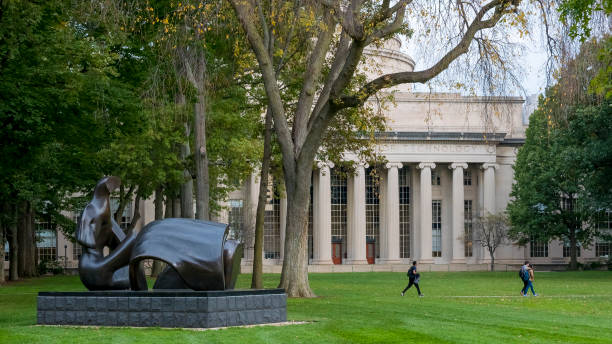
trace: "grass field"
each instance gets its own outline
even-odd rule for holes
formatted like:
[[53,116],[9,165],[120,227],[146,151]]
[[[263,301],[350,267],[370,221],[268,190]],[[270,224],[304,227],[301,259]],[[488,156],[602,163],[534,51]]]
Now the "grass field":
[[[34,279],[16,283],[0,288],[0,343],[166,343],[176,344],[193,343],[472,343],[612,343],[612,272],[591,271],[587,272],[542,272],[536,274],[535,288],[540,297],[521,297],[519,293],[522,283],[515,272],[422,273],[421,288],[426,297],[418,298],[413,287],[403,298],[400,293],[407,281],[404,273],[364,273],[310,274],[311,285],[319,297],[314,299],[288,299],[288,319],[294,321],[307,321],[308,324],[199,331],[175,329],[99,328],[56,327],[35,326],[36,295],[38,291],[66,291],[85,290],[78,278],[65,276]],[[279,275],[265,275],[265,287],[276,287]],[[249,285],[250,275],[241,275],[237,286],[243,288]]]

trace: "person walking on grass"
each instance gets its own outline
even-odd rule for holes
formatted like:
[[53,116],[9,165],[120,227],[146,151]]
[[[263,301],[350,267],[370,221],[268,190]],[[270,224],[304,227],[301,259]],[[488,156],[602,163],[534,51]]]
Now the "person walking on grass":
[[534,272],[532,264],[529,264],[527,270],[529,278],[527,282],[527,286],[525,288],[524,295],[522,296],[527,296],[529,290],[530,288],[533,295],[533,296],[537,296],[539,295],[535,293],[533,285],[534,277]]
[[519,275],[524,284],[524,285],[521,291],[521,296],[527,296],[527,290],[529,282],[529,271],[528,273],[529,265],[529,261],[525,261],[524,265],[523,265],[519,271]]
[[419,297],[425,296],[421,293],[419,285],[420,275],[417,271],[417,261],[413,261],[412,265],[409,269],[407,274],[409,279],[409,283],[405,289],[401,292],[401,296],[404,296],[405,292],[413,285],[416,287]]

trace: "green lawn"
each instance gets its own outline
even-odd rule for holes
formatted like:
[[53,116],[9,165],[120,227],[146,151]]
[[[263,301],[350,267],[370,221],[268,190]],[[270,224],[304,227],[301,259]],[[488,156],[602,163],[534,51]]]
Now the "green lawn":
[[[296,321],[308,321],[308,324],[284,326],[267,326],[206,331],[171,329],[96,328],[52,327],[34,326],[37,291],[71,291],[84,289],[77,277],[49,277],[19,282],[0,288],[0,343],[163,343],[180,344],[196,342],[209,343],[355,343],[406,343],[410,342],[447,343],[612,343],[612,272],[591,271],[587,272],[537,272],[535,287],[540,297],[519,297],[521,284],[516,272],[423,273],[421,283],[424,298],[418,298],[414,289],[409,290],[406,296],[401,297],[400,292],[408,281],[403,273],[360,273],[310,274],[312,286],[319,297],[315,299],[289,299],[288,304],[288,319]],[[279,275],[265,275],[265,287],[276,287]],[[241,275],[237,286],[243,288],[249,285],[250,275]]]

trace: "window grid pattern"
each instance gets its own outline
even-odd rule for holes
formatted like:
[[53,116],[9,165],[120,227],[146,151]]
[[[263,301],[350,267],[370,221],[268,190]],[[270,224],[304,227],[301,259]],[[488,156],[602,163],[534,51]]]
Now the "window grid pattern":
[[342,242],[344,247],[346,242],[347,226],[347,178],[339,173],[333,168],[330,175],[331,189],[331,227],[332,241],[337,242]]
[[243,237],[244,231],[244,203],[242,199],[229,199],[229,212],[228,216],[229,228],[229,233],[228,237],[231,239],[237,240],[244,243]]
[[82,255],[82,247],[79,243],[75,242],[73,242],[72,245],[72,259],[75,261],[81,260],[80,259]]
[[[595,245],[596,257],[609,257],[612,250],[612,242],[606,241],[602,239],[598,239]],[[612,234],[612,211],[607,210],[603,215],[599,223],[599,230],[602,232],[607,232],[608,235]]]
[[410,258],[410,190],[410,174],[409,167],[404,167],[399,170],[399,218],[400,240],[400,258]]
[[463,185],[466,186],[471,186],[472,184],[472,174],[470,170],[465,169],[463,172]]
[[473,255],[473,200],[464,200],[464,249],[465,257],[472,257]]
[[[131,222],[132,216],[132,202],[130,201],[125,207],[122,215],[119,222],[118,223],[121,228],[125,230],[127,230]],[[119,206],[120,200],[117,198],[111,198],[111,210],[112,214],[116,214],[114,213],[117,212]]]
[[273,186],[273,190],[269,195],[266,206],[264,221],[264,259],[280,259],[280,198],[276,186]]
[[[563,257],[571,257],[570,244],[569,239],[568,241],[564,241],[563,250]],[[581,256],[581,249],[579,245],[576,249],[576,256],[579,257]]]
[[438,173],[436,169],[432,169],[431,171],[431,175],[432,185],[436,186],[440,186],[441,184],[440,174]]
[[367,242],[375,242],[375,258],[379,257],[380,248],[379,250],[380,242],[379,238],[380,232],[380,193],[379,191],[380,179],[375,169],[369,168],[365,171],[366,205],[366,238]]
[[309,259],[313,259],[313,178],[311,177],[310,193],[310,197],[308,213],[308,255]]
[[433,200],[432,203],[432,257],[442,257],[442,248],[441,225],[441,200]]
[[539,240],[533,238],[531,239],[530,240],[530,256],[533,257],[548,257],[548,243],[547,241]]
[[[72,242],[72,260],[74,261],[78,261],[82,255],[82,246],[76,242]],[[75,226],[77,225],[82,214],[82,209],[79,209],[72,213],[72,219],[75,224]]]
[[52,261],[57,259],[57,234],[54,228],[54,226],[50,220],[36,220],[36,243],[39,261]]
[[561,206],[562,210],[571,212],[572,211],[574,210],[576,200],[577,199],[564,196],[564,197],[561,198]]

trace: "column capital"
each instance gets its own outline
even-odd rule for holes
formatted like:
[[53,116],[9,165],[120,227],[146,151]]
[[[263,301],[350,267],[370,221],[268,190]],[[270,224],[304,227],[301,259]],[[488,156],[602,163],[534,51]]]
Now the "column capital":
[[367,162],[363,161],[354,161],[354,162],[357,168],[358,167],[363,167],[364,169],[369,167],[369,164]]
[[385,165],[387,169],[395,168],[400,169],[404,166],[403,165],[401,162],[390,162]]
[[453,169],[453,170],[457,168],[467,169],[468,168],[468,164],[467,163],[463,163],[455,162],[456,163],[451,163],[448,167],[449,169]]
[[436,168],[436,164],[432,162],[421,162],[423,163],[419,163],[417,167],[419,169],[429,168],[430,169],[434,169]]
[[328,169],[334,168],[335,164],[333,162],[329,161],[316,161],[316,164],[317,168],[321,169],[325,169],[330,170]]
[[483,163],[481,167],[481,169],[485,170],[491,168],[498,169],[499,167],[499,165],[494,163]]

